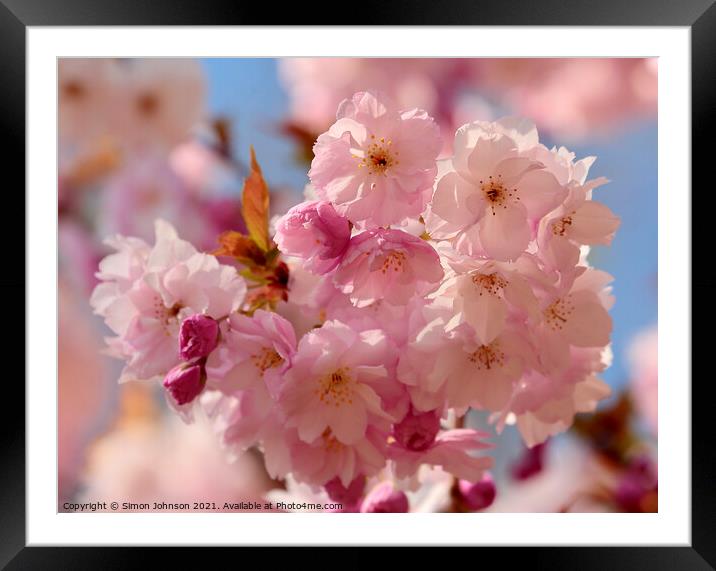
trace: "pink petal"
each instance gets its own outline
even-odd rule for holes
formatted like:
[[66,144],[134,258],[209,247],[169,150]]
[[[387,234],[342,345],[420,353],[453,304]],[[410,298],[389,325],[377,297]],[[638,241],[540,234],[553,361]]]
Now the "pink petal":
[[467,205],[469,197],[477,192],[475,187],[456,172],[450,172],[441,178],[433,195],[431,212],[453,225],[465,227],[475,222],[483,211],[471,211]]
[[561,185],[551,173],[545,170],[531,170],[522,177],[518,184],[520,201],[524,204],[527,209],[529,218],[536,220],[540,218],[561,204],[567,196],[567,189]]
[[569,230],[570,237],[581,244],[599,244],[610,245],[613,236],[620,224],[620,219],[605,205],[601,203],[592,201],[586,201],[572,216],[573,223]]
[[[494,138],[478,140],[468,159],[468,173],[460,172],[463,176],[475,184],[479,184],[480,180],[484,180],[490,175],[494,175],[498,173],[497,168],[499,163],[517,150],[513,141],[507,137],[503,136],[498,136]],[[528,158],[524,160],[531,162]]]
[[483,293],[483,295],[472,295],[464,299],[463,311],[465,320],[474,330],[482,344],[488,344],[494,340],[503,330],[507,313],[507,309],[505,303],[500,299],[488,293]]
[[329,424],[333,432],[338,440],[345,444],[354,444],[364,437],[368,423],[366,409],[362,404],[355,402],[351,405],[345,405],[331,410]]
[[500,208],[496,209],[494,216],[489,209],[478,224],[480,241],[487,254],[501,261],[516,259],[523,253],[529,243],[531,235],[531,230],[527,220],[525,208],[521,205],[512,205],[504,209]]
[[612,326],[612,320],[606,310],[601,304],[594,293],[587,291],[581,291],[570,295],[571,301],[574,305],[574,310],[567,320],[564,327],[563,333],[573,345],[581,347],[598,347],[605,346],[609,343]]

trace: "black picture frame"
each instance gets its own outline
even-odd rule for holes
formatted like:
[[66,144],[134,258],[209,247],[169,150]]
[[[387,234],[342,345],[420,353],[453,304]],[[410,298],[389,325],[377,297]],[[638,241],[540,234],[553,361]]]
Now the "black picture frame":
[[[692,187],[713,188],[706,177],[712,163],[709,144],[716,130],[712,102],[716,100],[716,7],[713,0],[635,0],[631,2],[576,0],[505,0],[488,2],[469,0],[435,2],[431,0],[362,1],[360,11],[341,11],[335,2],[285,3],[278,9],[258,3],[205,0],[125,0],[121,2],[101,0],[0,0],[0,113],[3,137],[8,147],[3,154],[7,185],[24,189],[25,127],[25,44],[27,26],[108,25],[218,25],[317,24],[318,15],[333,19],[327,25],[450,25],[685,26],[691,29],[692,83]],[[712,489],[716,480],[716,455],[710,422],[710,375],[692,375],[692,536],[690,547],[592,547],[490,548],[503,562],[522,557],[543,569],[716,569],[716,495]],[[8,569],[129,569],[145,564],[153,548],[25,547],[25,416],[24,366],[17,373],[4,379],[1,393],[5,403],[0,434],[2,461],[0,496],[0,565]],[[24,193],[6,189],[4,206],[17,212],[6,225],[14,237],[12,245],[4,241],[7,259],[17,268],[26,266],[16,237],[24,234]],[[714,315],[713,294],[716,290],[716,272],[700,269],[698,276],[682,276],[692,283],[692,301],[703,325]],[[709,210],[700,198],[700,209],[692,208],[692,261],[709,260]],[[24,310],[33,301],[26,298],[24,272],[0,272],[0,293],[8,300],[25,299]],[[183,566],[207,564],[206,554],[192,548],[178,549]],[[712,334],[698,335],[692,324],[692,355],[706,355]],[[5,318],[23,324],[20,303],[9,303],[4,311]],[[19,349],[5,355],[5,362],[18,362]],[[690,189],[667,189],[687,195]],[[691,383],[691,379],[671,379],[676,382]],[[15,329],[11,336],[20,340]]]

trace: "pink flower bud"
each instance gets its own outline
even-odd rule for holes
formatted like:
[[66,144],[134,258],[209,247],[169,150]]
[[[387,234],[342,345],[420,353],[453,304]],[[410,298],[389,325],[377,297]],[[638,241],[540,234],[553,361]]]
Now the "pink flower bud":
[[638,457],[632,461],[627,469],[619,478],[614,494],[614,499],[621,511],[633,513],[638,512],[649,512],[655,509],[658,487],[657,473],[656,466],[647,457]]
[[393,436],[400,444],[409,450],[414,451],[421,451],[426,449],[432,445],[440,428],[440,417],[434,412],[421,413],[415,414],[414,410],[410,410],[403,420],[398,424],[394,425],[393,430]]
[[318,274],[324,274],[335,268],[342,258],[348,246],[351,234],[349,221],[337,213],[331,203],[318,201],[302,203],[290,209],[278,222],[274,239],[280,250],[284,253],[304,259],[306,269]]
[[400,490],[396,490],[390,482],[384,482],[375,487],[366,497],[361,506],[360,513],[407,513],[409,510],[409,503],[406,494]]
[[496,488],[490,473],[486,472],[480,481],[473,483],[466,480],[459,480],[458,487],[461,498],[467,508],[472,511],[477,511],[485,509],[493,503],[496,495]]
[[326,483],[324,487],[331,500],[348,506],[355,504],[360,500],[365,488],[366,478],[361,475],[354,479],[347,488],[343,485],[338,477],[335,478]]
[[517,462],[511,466],[510,471],[513,478],[520,481],[528,479],[540,473],[543,469],[544,459],[544,455],[546,442],[537,445],[531,448],[527,448]]
[[187,361],[208,356],[211,351],[217,346],[219,329],[218,324],[214,319],[208,316],[200,314],[196,314],[187,318],[182,322],[179,334],[180,354],[183,359]]
[[168,372],[163,382],[163,385],[171,395],[177,404],[181,406],[194,400],[201,392],[205,383],[205,376],[202,364],[195,363],[193,364],[181,364],[175,367]]

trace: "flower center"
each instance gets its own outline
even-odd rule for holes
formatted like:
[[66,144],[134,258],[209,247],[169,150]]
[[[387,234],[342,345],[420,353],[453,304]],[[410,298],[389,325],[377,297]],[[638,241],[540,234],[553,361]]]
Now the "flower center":
[[553,331],[557,331],[561,330],[574,310],[574,306],[568,296],[555,301],[544,310],[545,319],[548,325]]
[[385,257],[381,270],[382,273],[385,274],[391,269],[395,272],[402,271],[406,262],[406,254],[400,251],[393,251]]
[[141,115],[148,117],[154,116],[157,112],[159,107],[159,100],[157,96],[151,93],[146,93],[139,96],[136,103],[138,109]]
[[273,348],[263,347],[259,353],[251,356],[251,360],[256,368],[259,370],[261,376],[263,376],[266,370],[280,366],[285,361]]
[[499,275],[495,273],[489,274],[481,274],[480,273],[472,275],[472,280],[476,287],[478,288],[480,297],[484,293],[489,294],[494,296],[498,296],[499,292],[508,285],[509,282]]
[[353,398],[352,380],[346,369],[340,368],[333,372],[318,379],[318,387],[314,392],[322,403],[339,407],[344,404],[352,404]]
[[324,448],[328,452],[337,452],[343,449],[343,444],[334,437],[330,428],[326,428],[322,434],[322,439]]
[[557,236],[564,236],[569,228],[573,223],[572,217],[571,216],[566,216],[557,221],[553,222],[551,226],[553,234]]
[[167,309],[162,300],[159,296],[155,296],[153,305],[154,309],[154,317],[159,321],[162,328],[167,336],[171,336],[170,325],[178,322],[177,317],[183,306],[179,301]]
[[494,341],[488,345],[483,345],[469,355],[468,360],[476,366],[478,370],[489,370],[496,367],[501,367],[504,365],[505,355],[499,348],[499,343]]
[[359,168],[367,168],[369,174],[373,174],[386,176],[386,171],[391,167],[399,164],[398,156],[399,152],[392,149],[392,141],[383,137],[378,138],[374,135],[370,135],[371,142],[360,161],[358,165]]
[[501,180],[501,175],[497,175],[497,180],[490,176],[487,181],[480,181],[480,187],[491,210],[494,216],[496,213],[496,209],[501,207],[505,210],[511,201],[519,201],[516,188],[508,189]]
[[62,87],[62,92],[65,97],[72,100],[77,100],[81,99],[85,96],[86,90],[84,86],[78,81],[67,81]]

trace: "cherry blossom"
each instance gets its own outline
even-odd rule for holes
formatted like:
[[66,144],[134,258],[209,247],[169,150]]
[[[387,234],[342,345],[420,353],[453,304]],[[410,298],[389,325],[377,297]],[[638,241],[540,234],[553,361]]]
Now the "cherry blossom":
[[316,273],[324,274],[333,269],[339,264],[348,246],[351,234],[348,220],[337,214],[333,206],[328,202],[313,201],[302,203],[289,210],[278,222],[274,239],[281,251],[286,254],[304,259],[304,267]]
[[283,373],[288,369],[296,349],[296,339],[292,324],[277,314],[258,309],[252,317],[233,313],[220,327],[222,342],[216,351],[211,354],[207,362],[208,385],[228,394],[262,385],[275,393],[279,390]]
[[290,453],[291,471],[298,481],[304,481],[323,486],[337,478],[342,485],[346,487],[357,478],[363,475],[374,476],[385,466],[386,462],[384,439],[382,433],[370,427],[365,434],[351,444],[344,443],[329,429],[324,430],[316,439],[309,443],[288,433],[286,437],[290,439]]
[[443,275],[439,258],[433,248],[424,241],[400,230],[378,228],[360,233],[352,238],[345,255],[334,276],[334,281],[351,299],[359,307],[381,300],[394,304],[405,305],[414,295],[423,296],[437,288]]
[[490,445],[482,441],[487,434],[469,429],[458,429],[445,431],[437,435],[432,443],[422,449],[407,448],[399,439],[391,443],[388,453],[395,463],[395,472],[397,477],[404,478],[416,472],[419,466],[424,464],[441,467],[458,478],[474,481],[478,481],[482,476],[484,471],[493,466],[492,458],[474,455],[473,452],[490,448]]
[[314,148],[315,155],[309,175],[319,197],[332,203],[338,211],[354,223],[364,221],[368,224],[381,225],[397,223],[409,216],[416,217],[422,213],[429,198],[436,173],[435,161],[440,150],[441,142],[438,127],[425,111],[415,109],[399,112],[382,96],[367,92],[359,92],[339,106],[336,121],[327,132],[319,137]]
[[303,202],[271,218],[260,169],[253,162],[243,206],[245,227],[221,236],[221,259],[198,251],[165,221],[156,221],[154,246],[140,239],[115,235],[106,242],[115,251],[101,261],[91,304],[114,334],[107,340],[108,352],[126,363],[119,381],[162,379],[170,408],[187,421],[206,415],[229,455],[238,456],[251,449],[262,455],[267,474],[303,496],[344,504],[341,512],[400,512],[433,508],[473,511],[487,509],[496,497],[489,471],[493,466],[491,434],[465,421],[470,410],[482,411],[496,433],[513,424],[529,448],[571,427],[575,414],[593,411],[611,390],[598,376],[611,364],[611,275],[588,265],[589,246],[611,244],[620,219],[594,197],[606,178],[587,179],[595,157],[578,158],[564,147],[544,147],[532,121],[516,118],[466,123],[455,134],[452,157],[437,160],[441,147],[438,124],[421,109],[399,111],[380,93],[362,90],[340,103],[336,122],[318,138]]
[[510,398],[514,385],[526,370],[526,366],[536,362],[534,351],[527,338],[516,330],[506,330],[486,345],[474,339],[460,335],[448,340],[444,336],[445,321],[438,318],[429,323],[412,338],[402,354],[397,371],[399,380],[408,385],[416,405],[420,409],[433,407],[442,402],[457,408],[472,406],[498,411]]
[[322,327],[305,335],[299,343],[291,368],[286,372],[278,401],[288,427],[297,427],[299,438],[310,443],[322,435],[328,428],[337,440],[344,444],[352,444],[364,437],[369,423],[391,421],[390,416],[383,410],[378,392],[381,384],[389,384],[389,369],[394,363],[396,358],[389,339],[379,330],[356,331],[345,324],[337,321],[325,322]]
[[[540,162],[530,159],[520,147],[524,147],[536,132],[529,124],[516,124],[510,117],[494,123],[476,122],[462,127],[456,132],[452,169],[441,177],[436,185],[427,226],[428,233],[436,237],[455,238],[459,249],[471,255],[481,254],[499,260],[513,260],[525,251],[532,237],[532,223],[561,203],[567,191],[551,173]],[[452,226],[452,232],[441,232],[438,225],[443,220]]]
[[[96,312],[102,316],[117,335],[108,341],[111,353],[128,361],[120,380],[148,380],[164,374],[180,361],[178,337],[181,322],[190,315],[201,313],[214,318],[222,318],[239,308],[247,287],[234,268],[221,265],[215,257],[197,252],[192,245],[178,238],[175,230],[165,221],[156,221],[156,245],[147,253],[145,244],[140,241],[119,239],[115,241],[121,250],[107,259],[98,276],[102,281],[94,291],[91,302]],[[138,267],[137,261],[146,255],[143,265]],[[120,272],[115,276],[111,270]],[[116,266],[129,263],[122,268]]]
[[488,344],[503,331],[508,319],[523,318],[535,315],[538,311],[538,301],[528,282],[520,273],[516,265],[491,261],[481,261],[462,257],[459,261],[446,260],[455,273],[443,285],[440,292],[441,296],[447,297],[451,300],[454,317],[445,325],[448,331],[464,323],[468,323],[482,343]]

